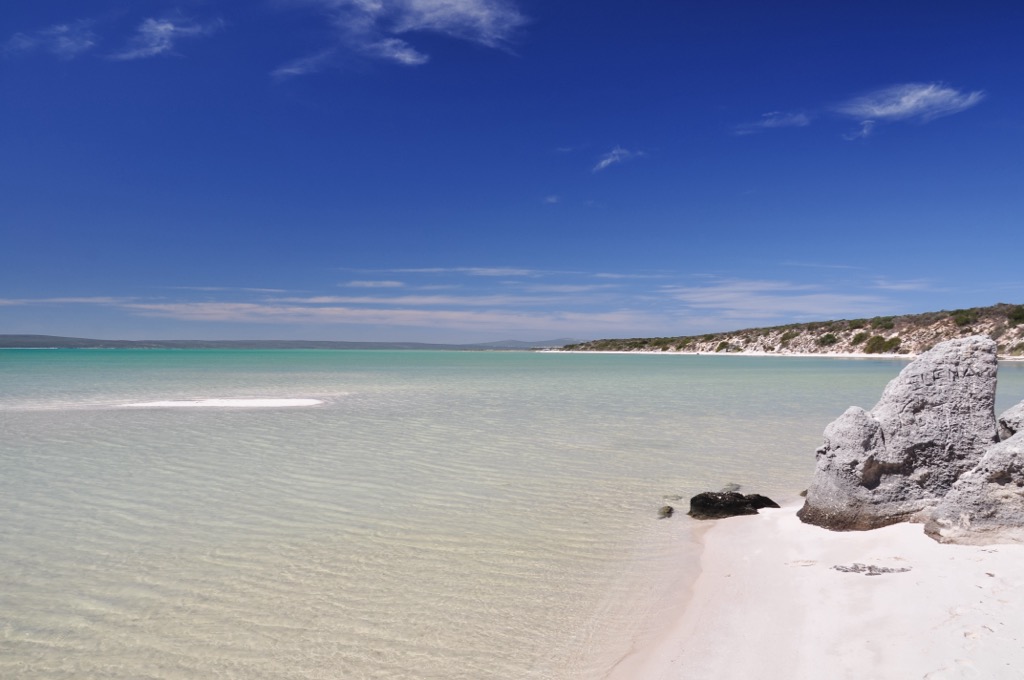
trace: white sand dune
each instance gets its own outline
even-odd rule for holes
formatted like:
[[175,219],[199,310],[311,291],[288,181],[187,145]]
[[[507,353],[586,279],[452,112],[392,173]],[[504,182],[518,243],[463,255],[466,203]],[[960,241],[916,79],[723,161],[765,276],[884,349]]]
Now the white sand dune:
[[324,403],[322,400],[303,398],[251,399],[242,399],[222,398],[217,399],[182,400],[162,401],[126,404],[125,408],[269,408],[304,406],[318,405]]
[[678,680],[704,677],[803,680],[826,678],[887,680],[977,678],[1024,678],[1024,545],[964,546],[939,544],[924,535],[921,524],[900,524],[868,532],[833,532],[799,522],[794,507],[761,511],[761,515],[720,520],[705,534],[700,574],[685,613],[660,640],[624,659],[609,677],[617,679]]

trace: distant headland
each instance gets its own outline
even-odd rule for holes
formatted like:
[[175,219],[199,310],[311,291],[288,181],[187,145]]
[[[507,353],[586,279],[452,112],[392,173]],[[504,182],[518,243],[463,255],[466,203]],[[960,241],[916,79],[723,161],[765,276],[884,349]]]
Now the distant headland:
[[725,353],[786,355],[815,354],[844,355],[917,355],[943,341],[980,334],[988,336],[996,341],[1000,358],[1024,357],[1024,306],[1001,303],[992,306],[917,314],[803,323],[692,336],[616,339],[605,339],[567,345],[563,349],[568,351]]

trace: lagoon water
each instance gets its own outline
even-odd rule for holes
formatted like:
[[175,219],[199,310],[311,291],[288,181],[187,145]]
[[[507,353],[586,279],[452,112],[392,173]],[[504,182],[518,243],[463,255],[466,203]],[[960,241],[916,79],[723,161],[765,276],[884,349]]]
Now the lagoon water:
[[[903,361],[802,358],[412,351],[0,350],[0,678],[187,678],[504,679],[600,679],[678,605],[679,582],[697,567],[691,520],[681,515],[658,521],[658,507],[728,483],[788,501],[807,485],[823,427],[852,403],[870,408]],[[1024,399],[1024,365],[1002,363],[997,410]]]

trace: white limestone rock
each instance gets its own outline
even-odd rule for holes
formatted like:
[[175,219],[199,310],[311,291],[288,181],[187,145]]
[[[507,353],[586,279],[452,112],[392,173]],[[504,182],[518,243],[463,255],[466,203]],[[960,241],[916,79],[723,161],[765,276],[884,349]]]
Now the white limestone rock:
[[992,446],[974,469],[964,474],[941,501],[925,525],[926,534],[941,542],[982,545],[997,543],[1024,543],[1024,431],[1020,431],[1011,437]]
[[973,336],[940,343],[905,367],[886,387],[880,400],[870,412],[853,406],[825,429],[823,446],[817,450],[817,468],[800,515],[802,521],[837,530],[866,530],[908,520],[924,520],[923,512],[935,506],[963,474],[977,465],[986,449],[997,440],[994,406],[997,367],[995,342],[985,336]]

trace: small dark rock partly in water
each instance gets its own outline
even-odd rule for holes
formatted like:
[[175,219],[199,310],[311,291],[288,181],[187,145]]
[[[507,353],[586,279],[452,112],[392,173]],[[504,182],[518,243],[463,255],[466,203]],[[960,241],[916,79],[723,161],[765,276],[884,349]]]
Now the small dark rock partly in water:
[[666,505],[660,508],[658,512],[658,519],[670,518],[674,513],[674,507]]
[[744,495],[734,492],[704,492],[691,498],[689,515],[695,519],[716,519],[742,515],[756,514],[759,508],[776,508],[781,507],[770,498],[757,494],[750,494]]

